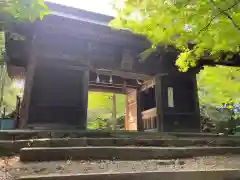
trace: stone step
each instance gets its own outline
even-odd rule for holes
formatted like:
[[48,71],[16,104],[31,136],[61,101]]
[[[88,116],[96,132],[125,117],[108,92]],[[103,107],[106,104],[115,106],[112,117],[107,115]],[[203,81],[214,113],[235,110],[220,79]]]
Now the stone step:
[[240,139],[227,140],[227,139],[199,139],[184,138],[180,139],[150,139],[128,138],[55,138],[51,139],[36,139],[26,140],[4,141],[0,141],[0,149],[3,149],[15,152],[19,152],[21,148],[28,147],[68,147],[91,146],[142,146],[165,147],[169,147],[173,146],[173,147],[196,146],[224,146],[235,147],[240,146]]
[[19,130],[0,130],[0,140],[22,140],[40,138],[62,138],[66,137],[73,138],[87,137],[92,138],[102,138],[121,137],[125,137],[123,138],[132,137],[145,137],[152,138],[152,137],[156,138],[160,138],[167,135],[166,133],[143,132],[131,131],[114,131],[94,130],[75,130],[77,129],[71,130],[39,130],[25,129],[21,129]]
[[61,138],[65,137],[74,138],[86,137],[95,138],[108,138],[112,137],[125,138],[137,137],[142,138],[148,138],[152,139],[157,138],[157,139],[165,137],[177,138],[181,137],[194,138],[214,138],[235,139],[239,139],[240,137],[240,136],[233,136],[231,135],[227,136],[215,134],[203,133],[172,133],[148,132],[126,131],[114,131],[94,130],[82,131],[74,129],[72,130],[37,130],[24,129],[20,130],[1,130],[0,133],[0,140],[24,140],[28,139],[45,138]]
[[46,148],[42,147],[36,148],[22,148],[20,151],[20,160],[24,162],[27,161],[48,161],[72,159],[73,160],[135,160],[158,159],[171,159],[192,157],[203,156],[219,155],[234,154],[240,154],[240,147],[116,147],[104,146],[94,147],[88,146],[90,147],[50,147]]
[[237,170],[218,170],[210,171],[206,170],[194,171],[189,171],[185,170],[181,171],[164,171],[158,172],[160,171],[152,172],[143,172],[121,173],[115,173],[81,174],[69,174],[65,175],[63,174],[56,175],[51,175],[29,176],[21,177],[17,180],[97,180],[130,180],[128,179],[135,180],[147,180],[145,179],[152,180],[204,180],[239,180],[240,178],[240,170],[235,169]]

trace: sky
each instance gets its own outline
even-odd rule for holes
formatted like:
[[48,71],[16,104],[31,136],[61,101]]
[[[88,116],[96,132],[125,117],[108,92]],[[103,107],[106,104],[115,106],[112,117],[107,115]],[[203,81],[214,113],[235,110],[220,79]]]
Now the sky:
[[111,3],[112,0],[44,0],[50,2],[51,2],[68,6],[73,7],[80,9],[84,9],[85,10],[94,12],[103,14],[108,15],[114,16],[115,14],[110,3]]

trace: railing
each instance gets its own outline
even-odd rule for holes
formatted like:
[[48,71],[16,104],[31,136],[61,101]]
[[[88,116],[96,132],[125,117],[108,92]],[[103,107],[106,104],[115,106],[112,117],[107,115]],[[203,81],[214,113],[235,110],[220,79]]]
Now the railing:
[[156,108],[152,108],[152,109],[147,110],[143,112],[142,113],[142,117],[144,126],[144,130],[147,131],[155,131],[157,128],[157,123],[156,112]]

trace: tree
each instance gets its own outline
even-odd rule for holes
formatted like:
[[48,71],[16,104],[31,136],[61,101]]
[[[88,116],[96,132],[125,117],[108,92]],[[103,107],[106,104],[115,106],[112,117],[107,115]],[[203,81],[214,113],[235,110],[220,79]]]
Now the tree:
[[[110,127],[112,123],[112,98],[113,94],[111,93],[110,93],[109,93],[89,92],[88,97],[88,128],[92,129],[101,128],[110,128]],[[121,121],[122,116],[124,115],[125,108],[125,95],[117,94],[116,95],[116,113],[117,121]]]
[[[153,51],[157,51],[159,47],[173,47],[180,52],[178,57],[176,63],[180,70],[185,72],[191,67],[196,66],[200,58],[208,57],[214,61],[218,61],[224,53],[228,55],[224,59],[229,59],[235,54],[239,55],[240,49],[240,0],[125,0],[123,5],[116,0],[114,4],[118,13],[117,17],[109,24],[114,28],[127,29],[135,33],[146,37],[152,42],[152,48],[146,51],[142,55],[143,58]],[[200,73],[199,82],[201,92],[205,92],[204,100],[219,105],[230,102],[239,103],[239,68],[229,68],[223,67],[211,68],[207,67]]]
[[6,71],[6,67],[5,65],[0,68],[1,79],[0,83],[1,87],[0,91],[0,112],[4,110],[3,109],[4,107],[7,114],[12,112],[16,107],[16,97],[17,95],[21,95],[22,91],[22,89],[21,88],[16,86],[16,84],[17,80],[13,80],[9,77],[8,76]]
[[45,15],[49,14],[50,12],[48,8],[44,3],[43,0],[0,0],[0,62],[3,62],[3,55],[5,46],[4,39],[4,33],[1,32],[1,30],[7,31],[11,31],[11,26],[22,21],[29,21],[33,22],[34,21],[38,18],[42,19]]
[[[160,45],[172,45],[183,52],[178,56],[177,64],[183,71],[187,70],[189,66],[195,66],[198,59],[208,53],[213,59],[217,60],[223,52],[235,53],[239,53],[240,47],[240,0],[156,0],[125,0],[124,7],[115,6],[119,13],[115,20],[110,23],[115,27],[124,28],[129,29],[135,33],[146,36],[152,43],[153,49]],[[189,48],[189,43],[194,44],[192,49]]]
[[[198,75],[199,97],[200,103],[205,104],[210,104],[213,106],[221,106],[224,104],[238,104],[240,101],[240,69],[235,67],[230,68],[228,67],[221,66],[217,67],[205,67]],[[230,109],[233,106],[229,106]]]
[[4,34],[1,30],[7,31],[11,31],[11,25],[14,24],[18,23],[22,21],[34,21],[38,18],[42,19],[45,15],[49,14],[50,12],[48,8],[44,3],[43,0],[0,0],[0,63],[2,66],[4,61],[3,62],[4,57],[3,57],[5,49],[5,39]]
[[48,7],[44,4],[43,0],[0,0],[0,67],[1,81],[0,85],[1,89],[0,100],[0,107],[4,106],[6,108],[7,112],[10,112],[14,107],[15,109],[16,101],[16,95],[18,90],[14,87],[14,80],[12,80],[7,76],[5,63],[4,63],[5,41],[4,32],[2,31],[11,31],[11,26],[22,21],[29,21],[33,22],[34,21],[38,18],[42,19],[45,15],[50,13]]
[[48,7],[44,4],[43,0],[0,0],[0,25],[5,26],[10,22],[17,20],[17,21],[22,20],[26,21],[27,20],[34,21],[38,18],[42,19],[44,15],[49,14],[49,12]]

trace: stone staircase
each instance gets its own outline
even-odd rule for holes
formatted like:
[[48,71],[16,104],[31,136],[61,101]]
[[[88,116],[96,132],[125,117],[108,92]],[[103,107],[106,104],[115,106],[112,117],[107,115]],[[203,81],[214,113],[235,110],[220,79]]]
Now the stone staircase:
[[[240,179],[240,137],[230,136],[218,136],[205,134],[189,134],[189,138],[186,134],[171,134],[149,133],[107,132],[95,131],[91,132],[53,131],[5,131],[0,132],[0,149],[4,149],[7,152],[14,152],[19,154],[19,161],[7,171],[14,173],[15,179],[24,180],[50,180],[61,179],[76,180],[107,179],[112,180],[135,179],[174,180],[187,179],[224,180],[235,180]],[[193,167],[203,159],[210,164],[214,163],[219,158],[225,159],[210,166],[202,164],[199,168]],[[83,173],[83,168],[90,168],[89,172]],[[56,171],[51,169],[56,165]],[[229,165],[223,164],[234,161]],[[20,169],[25,167],[25,171]],[[28,174],[27,169],[31,169]],[[14,170],[18,171],[15,174]]]

